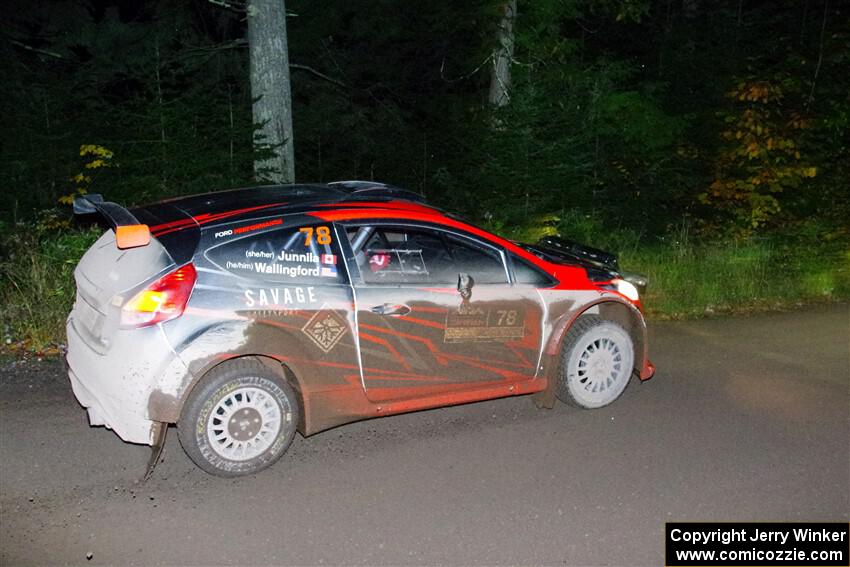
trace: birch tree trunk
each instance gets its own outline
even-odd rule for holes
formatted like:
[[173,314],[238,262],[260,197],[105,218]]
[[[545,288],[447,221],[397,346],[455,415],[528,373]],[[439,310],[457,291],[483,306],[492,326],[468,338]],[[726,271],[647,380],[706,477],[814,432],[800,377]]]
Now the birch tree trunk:
[[250,77],[253,102],[253,121],[258,130],[255,134],[254,143],[255,151],[265,149],[265,157],[272,153],[272,157],[256,158],[254,162],[255,178],[281,183],[290,183],[294,181],[294,144],[291,108],[291,94],[285,8],[284,0],[250,0],[248,6],[248,35],[250,62]]
[[498,108],[506,106],[510,99],[511,73],[511,64],[513,59],[515,42],[514,31],[514,21],[516,16],[517,0],[505,0],[502,7],[503,13],[497,34],[498,48],[494,50],[491,71],[491,77],[488,100],[491,105]]

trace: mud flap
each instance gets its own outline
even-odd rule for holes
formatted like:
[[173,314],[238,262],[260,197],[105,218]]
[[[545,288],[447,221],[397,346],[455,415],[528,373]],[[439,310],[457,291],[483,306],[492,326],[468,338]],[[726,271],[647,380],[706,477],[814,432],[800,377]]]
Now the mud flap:
[[547,356],[544,360],[544,365],[540,378],[547,379],[547,387],[532,396],[533,402],[538,409],[554,409],[556,402],[556,392],[559,368],[560,364],[560,356],[553,357]]
[[536,393],[532,397],[533,401],[538,409],[553,409],[555,406],[556,400],[554,384],[551,380],[547,388]]
[[165,441],[168,428],[168,423],[164,422],[154,422],[152,433],[153,439],[153,443],[151,447],[151,453],[146,470],[141,482],[145,482],[150,479],[156,466],[160,460],[165,445]]
[[59,360],[63,376],[67,376],[69,371],[69,366],[67,360],[67,345],[59,345]]

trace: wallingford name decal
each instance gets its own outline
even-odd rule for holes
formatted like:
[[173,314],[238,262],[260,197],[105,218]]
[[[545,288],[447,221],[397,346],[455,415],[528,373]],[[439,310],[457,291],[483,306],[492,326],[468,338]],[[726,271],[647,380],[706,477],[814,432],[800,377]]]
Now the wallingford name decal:
[[288,266],[284,266],[276,263],[254,262],[254,272],[270,275],[286,275],[293,278],[298,277],[318,277],[323,275],[320,266],[308,267],[302,265]]
[[[272,252],[248,250],[244,253],[247,258],[269,260],[269,262],[253,261],[226,261],[226,269],[246,270],[268,275],[284,275],[292,278],[303,277],[337,277],[336,260],[336,255],[330,254],[317,255],[311,252],[303,253],[294,253],[282,251],[276,255]],[[294,265],[282,265],[276,262],[298,262]]]

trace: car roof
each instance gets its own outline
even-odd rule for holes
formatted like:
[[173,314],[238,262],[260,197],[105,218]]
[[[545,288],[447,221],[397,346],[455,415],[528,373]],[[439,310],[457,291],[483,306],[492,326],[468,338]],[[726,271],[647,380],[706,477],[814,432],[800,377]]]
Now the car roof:
[[173,198],[133,208],[130,212],[140,222],[148,225],[152,235],[162,243],[176,261],[186,261],[194,251],[198,241],[200,229],[256,218],[295,213],[308,213],[320,210],[326,211],[349,207],[378,209],[390,208],[399,212],[426,210],[433,214],[442,215],[441,211],[426,204],[423,195],[387,184],[370,181],[343,181],[323,184],[298,184],[255,186]]
[[[242,211],[248,212],[263,209],[290,209],[366,200],[402,200],[423,204],[425,201],[424,197],[414,192],[383,183],[364,181],[344,181],[324,184],[297,184],[257,186],[213,192],[169,199],[158,203],[170,205],[194,217],[201,215],[214,216],[227,212]],[[270,212],[282,212],[278,210]]]
[[428,210],[433,213],[442,214],[440,210],[426,204],[424,196],[414,192],[386,184],[368,181],[345,181],[323,184],[299,184],[256,186],[173,198],[135,208],[131,211],[140,221],[149,225],[155,237],[165,232],[171,233],[190,228],[219,226],[226,223],[267,216],[351,207],[391,208],[400,212],[405,210],[418,211]]
[[488,231],[478,228],[458,216],[429,205],[423,195],[391,185],[370,181],[341,181],[322,184],[296,184],[256,186],[174,198],[135,208],[131,211],[140,221],[149,225],[151,232],[166,248],[177,263],[189,261],[198,243],[201,228],[210,228],[241,221],[286,214],[303,213],[328,221],[407,219],[413,221],[437,223],[450,228],[459,229],[503,246],[534,263],[540,263],[540,258],[511,242]]

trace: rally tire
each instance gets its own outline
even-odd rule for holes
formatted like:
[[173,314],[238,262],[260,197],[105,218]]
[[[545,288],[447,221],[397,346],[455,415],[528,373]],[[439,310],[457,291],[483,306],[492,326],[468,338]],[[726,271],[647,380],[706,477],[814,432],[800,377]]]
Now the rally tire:
[[618,323],[593,315],[585,315],[577,319],[563,340],[562,355],[557,384],[556,395],[562,402],[586,409],[593,409],[603,407],[615,401],[623,393],[631,378],[634,367],[634,343],[629,333]]
[[183,449],[194,463],[208,473],[222,477],[234,477],[253,474],[273,465],[285,452],[293,440],[299,420],[299,408],[296,395],[291,386],[277,374],[255,359],[240,359],[220,365],[212,370],[194,387],[187,400],[178,425],[178,435]]

